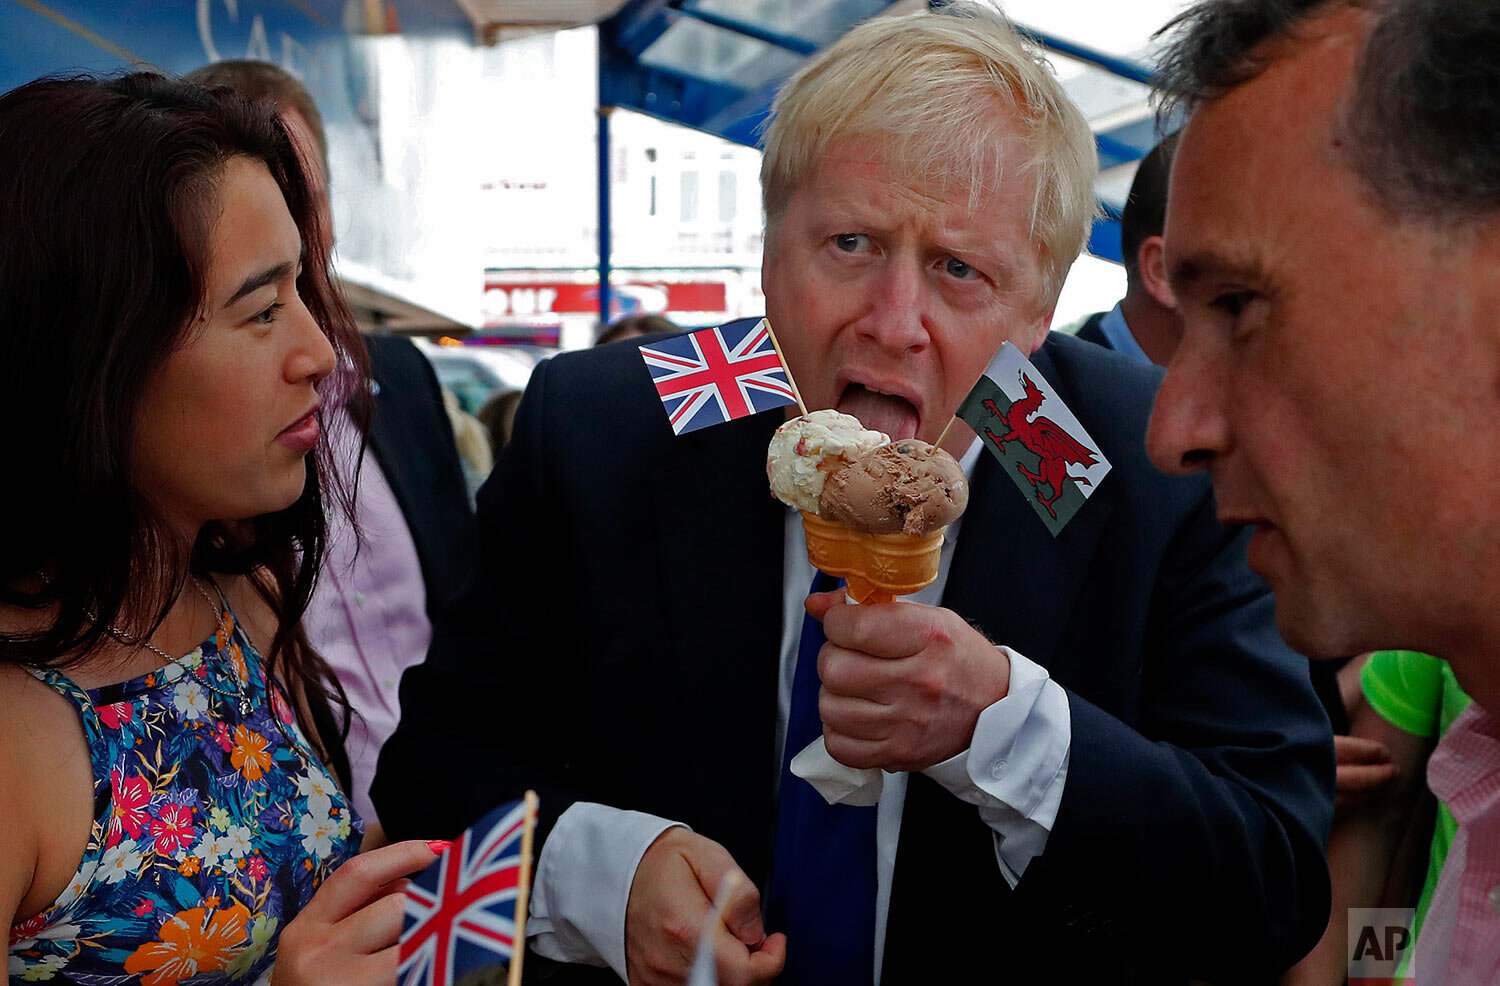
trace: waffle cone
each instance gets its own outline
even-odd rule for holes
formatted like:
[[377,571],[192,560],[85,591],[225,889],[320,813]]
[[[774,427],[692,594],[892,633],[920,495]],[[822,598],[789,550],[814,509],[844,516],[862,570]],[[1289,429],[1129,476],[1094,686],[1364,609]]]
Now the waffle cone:
[[896,596],[914,593],[932,583],[937,577],[945,528],[923,535],[896,533],[879,534],[859,531],[841,523],[802,510],[802,517],[809,559],[815,568],[829,575],[847,579],[847,594],[858,603],[891,601]]

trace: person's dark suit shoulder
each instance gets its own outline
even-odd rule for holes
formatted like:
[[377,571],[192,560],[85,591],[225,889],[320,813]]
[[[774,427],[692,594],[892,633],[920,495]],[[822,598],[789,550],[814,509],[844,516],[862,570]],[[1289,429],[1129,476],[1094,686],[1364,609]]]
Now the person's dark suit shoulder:
[[1102,312],[1096,312],[1088,317],[1075,334],[1077,338],[1108,349],[1113,348],[1102,330],[1102,321],[1106,313]]

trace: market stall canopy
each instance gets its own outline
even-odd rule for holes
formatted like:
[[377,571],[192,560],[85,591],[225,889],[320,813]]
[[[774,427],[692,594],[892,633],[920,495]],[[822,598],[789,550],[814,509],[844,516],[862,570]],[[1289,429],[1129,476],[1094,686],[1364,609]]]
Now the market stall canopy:
[[[870,16],[916,11],[929,6],[928,0],[628,0],[600,24],[600,105],[623,107],[753,146],[777,88],[812,55]],[[1105,218],[1096,228],[1089,247],[1095,255],[1120,261],[1118,217],[1139,159],[1157,143],[1156,122],[1150,100],[1150,70],[1156,46],[1151,36],[1182,6],[1182,0],[1142,0],[1123,5],[1114,0],[1008,0],[1002,8],[1049,53],[1061,80],[1091,122],[1100,152],[1101,176],[1097,187]],[[548,7],[552,5],[501,0],[462,0],[467,3],[515,7]]]
[[564,29],[597,23],[614,14],[625,4],[626,0],[455,0],[473,21],[481,40],[491,44],[511,37],[543,30]]

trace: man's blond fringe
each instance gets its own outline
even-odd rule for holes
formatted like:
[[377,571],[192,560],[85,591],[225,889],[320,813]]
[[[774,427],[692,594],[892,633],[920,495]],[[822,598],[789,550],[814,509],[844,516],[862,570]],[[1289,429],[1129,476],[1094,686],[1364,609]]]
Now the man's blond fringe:
[[1032,184],[1031,230],[1040,250],[1043,279],[1041,307],[1050,311],[1069,268],[1082,249],[1096,211],[1093,183],[1099,165],[1091,128],[1047,65],[1000,12],[974,2],[901,17],[873,19],[855,28],[798,72],[777,95],[765,131],[761,178],[768,224],[773,232],[795,190],[811,177],[832,144],[864,139],[878,143],[884,158],[913,179],[935,187],[966,183],[972,209],[988,184],[1008,179],[1000,170],[1006,130],[1023,138],[1025,159],[1016,178]]

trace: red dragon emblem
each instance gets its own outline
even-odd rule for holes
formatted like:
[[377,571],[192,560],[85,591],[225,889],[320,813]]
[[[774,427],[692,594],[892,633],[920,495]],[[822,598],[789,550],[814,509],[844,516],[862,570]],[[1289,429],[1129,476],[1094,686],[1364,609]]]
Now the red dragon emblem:
[[[1038,472],[1033,473],[1023,462],[1016,462],[1017,470],[1030,482],[1037,500],[1055,520],[1057,515],[1053,505],[1062,495],[1069,465],[1076,464],[1091,466],[1097,462],[1096,453],[1082,444],[1054,421],[1044,415],[1032,418],[1045,400],[1045,394],[1027,374],[1021,373],[1025,396],[1011,405],[1008,412],[1001,411],[993,400],[983,400],[983,407],[1005,425],[1007,431],[1000,436],[986,426],[983,434],[999,448],[1003,449],[1004,443],[1015,440],[1039,457]],[[1092,485],[1086,477],[1073,477],[1076,483]],[[1043,497],[1041,488],[1045,485],[1051,487],[1051,496]]]

